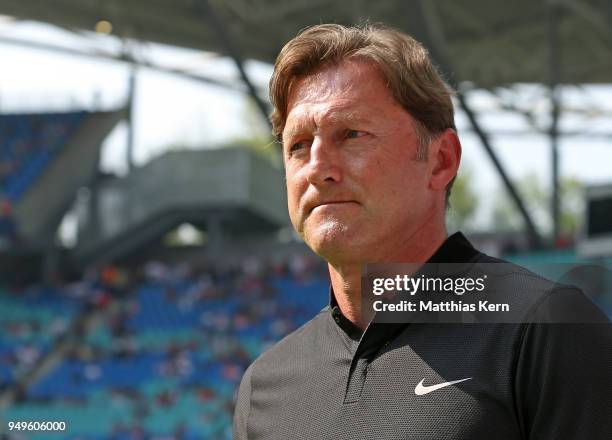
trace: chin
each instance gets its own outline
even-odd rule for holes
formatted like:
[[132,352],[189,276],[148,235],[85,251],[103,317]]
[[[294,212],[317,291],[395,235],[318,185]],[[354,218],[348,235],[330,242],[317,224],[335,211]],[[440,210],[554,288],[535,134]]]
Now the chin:
[[353,233],[354,229],[345,224],[341,224],[337,222],[326,222],[314,228],[306,228],[303,237],[306,244],[317,254],[329,262],[344,260],[348,257],[353,260],[358,255],[359,241],[364,238],[362,234],[357,234]]

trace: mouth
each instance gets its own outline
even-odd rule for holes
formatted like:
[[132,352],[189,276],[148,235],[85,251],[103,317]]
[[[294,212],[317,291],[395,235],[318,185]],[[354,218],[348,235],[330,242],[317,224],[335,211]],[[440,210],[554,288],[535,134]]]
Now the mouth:
[[318,208],[339,206],[353,204],[357,204],[357,202],[353,200],[340,200],[336,201],[328,201],[323,203],[317,204],[311,208],[309,212],[311,213],[312,212]]

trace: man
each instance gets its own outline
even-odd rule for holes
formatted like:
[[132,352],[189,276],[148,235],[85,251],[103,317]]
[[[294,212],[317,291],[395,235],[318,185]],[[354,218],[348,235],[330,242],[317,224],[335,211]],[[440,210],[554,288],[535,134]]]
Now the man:
[[[369,26],[358,28],[322,24],[303,31],[280,51],[271,83],[273,133],[282,143],[286,174],[289,213],[293,225],[309,247],[328,262],[331,282],[329,307],[257,359],[243,376],[234,418],[234,439],[596,439],[611,438],[612,340],[608,326],[513,324],[383,324],[371,321],[372,316],[361,309],[361,270],[365,263],[487,262],[496,261],[475,250],[460,233],[447,237],[444,220],[448,193],[459,167],[461,147],[455,130],[450,92],[431,63],[424,48],[412,38],[392,30]],[[553,296],[549,284],[537,279],[542,292],[528,308],[533,314]],[[569,295],[589,313],[598,314],[574,288]]]

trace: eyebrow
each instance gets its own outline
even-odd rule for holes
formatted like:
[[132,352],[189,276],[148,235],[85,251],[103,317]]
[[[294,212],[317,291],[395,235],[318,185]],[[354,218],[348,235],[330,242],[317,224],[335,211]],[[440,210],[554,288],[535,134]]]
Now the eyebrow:
[[[351,124],[352,123],[366,123],[372,121],[368,118],[357,114],[356,111],[339,110],[337,111],[332,110],[323,115],[323,120],[327,123],[335,123],[342,122]],[[307,128],[312,127],[312,117],[305,118],[299,119],[291,125],[287,132],[286,136],[282,135],[282,139],[290,139],[293,137],[298,135]]]

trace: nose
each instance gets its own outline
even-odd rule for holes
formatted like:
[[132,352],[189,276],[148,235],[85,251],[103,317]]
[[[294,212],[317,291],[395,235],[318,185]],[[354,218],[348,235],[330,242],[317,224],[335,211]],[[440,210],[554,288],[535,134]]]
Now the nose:
[[310,150],[310,159],[307,177],[308,181],[313,185],[318,186],[330,184],[336,182],[340,182],[341,178],[341,167],[340,159],[338,155],[338,150],[334,144],[319,137],[315,137]]

